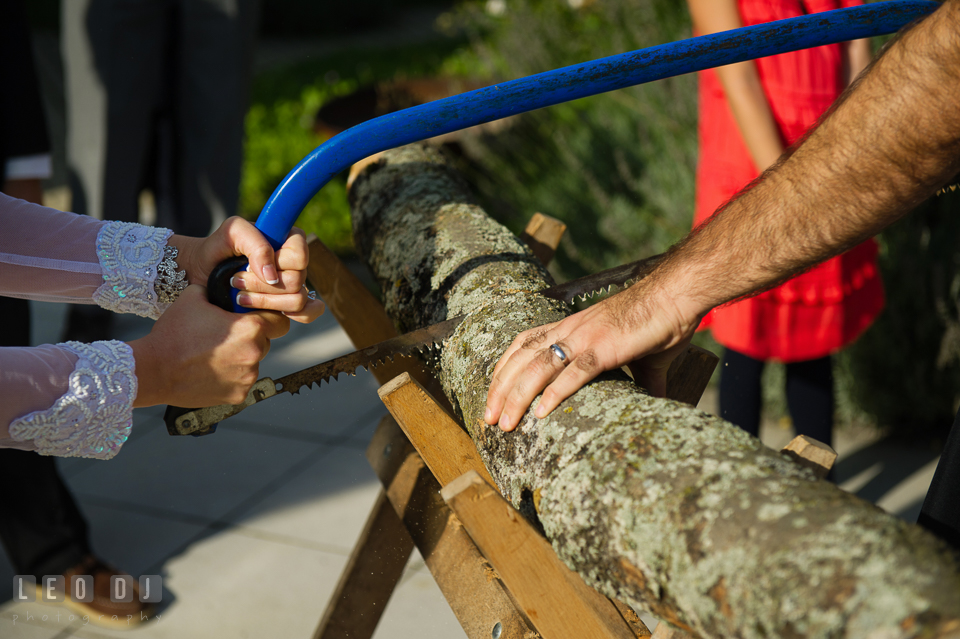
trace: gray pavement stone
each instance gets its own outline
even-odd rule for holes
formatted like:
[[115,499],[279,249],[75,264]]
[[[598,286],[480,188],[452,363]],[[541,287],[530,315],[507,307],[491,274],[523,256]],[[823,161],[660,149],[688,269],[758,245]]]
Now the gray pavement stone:
[[71,479],[70,484],[81,498],[98,497],[171,512],[215,519],[225,515],[274,481],[281,481],[292,468],[326,452],[322,446],[237,431],[227,431],[203,438],[171,437],[163,430],[154,429],[129,447],[125,446],[114,459],[87,469]]
[[296,477],[289,481],[248,510],[228,519],[230,523],[242,525],[246,528],[323,545],[346,555],[350,553],[380,489],[380,483],[367,463],[362,450],[340,448],[317,460]]
[[0,606],[0,637],[15,639],[59,639],[70,635],[75,627],[83,623],[75,614],[72,622],[69,618],[71,613],[64,608],[33,604],[22,604],[16,605],[9,602]]
[[[158,617],[137,629],[137,637],[161,639],[191,637],[309,637],[319,618],[346,560],[343,556],[251,537],[230,530],[197,542],[166,563],[164,576],[165,600]],[[81,637],[107,637],[124,636],[124,632],[88,626],[77,630],[70,636]]]

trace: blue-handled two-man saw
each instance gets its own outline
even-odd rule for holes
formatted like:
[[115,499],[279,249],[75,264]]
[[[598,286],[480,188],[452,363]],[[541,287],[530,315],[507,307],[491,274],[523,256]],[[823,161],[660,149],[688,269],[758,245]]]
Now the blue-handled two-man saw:
[[[683,40],[586,62],[490,86],[384,115],[353,127],[326,141],[300,162],[279,185],[259,215],[256,226],[276,249],[281,246],[306,203],[336,174],[375,153],[532,110],[656,80],[773,55],[891,33],[937,9],[940,3],[923,0],[892,0],[782,20]],[[255,384],[244,403],[189,410],[169,406],[165,418],[170,435],[199,435],[214,432],[217,423],[253,404],[283,392],[297,393],[301,388],[386,361],[436,348],[451,334],[461,320],[459,316],[275,380],[266,377]],[[534,293],[568,301],[629,284],[650,270],[658,258],[649,258]],[[245,258],[234,258],[221,264],[211,275],[207,288],[212,302],[227,310],[246,312],[234,303],[237,291],[228,286],[230,277],[245,265]]]

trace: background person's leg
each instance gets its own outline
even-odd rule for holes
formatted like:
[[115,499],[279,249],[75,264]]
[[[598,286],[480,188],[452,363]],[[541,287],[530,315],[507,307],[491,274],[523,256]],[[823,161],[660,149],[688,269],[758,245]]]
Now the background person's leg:
[[0,448],[0,484],[6,487],[4,498],[0,502],[0,539],[17,574],[34,575],[38,580],[44,575],[59,575],[81,562],[90,552],[86,523],[73,498],[60,476],[53,457],[45,457],[32,452]]
[[721,363],[719,401],[721,417],[755,436],[759,435],[762,398],[761,391],[761,377],[764,365],[763,361],[757,360],[726,347],[723,352]]
[[960,413],[958,413],[948,438],[918,518],[918,523],[951,544],[960,552],[960,425]]
[[[73,211],[106,220],[137,222],[139,218],[139,199],[141,191],[153,177],[157,122],[161,116],[168,89],[164,87],[166,56],[170,46],[167,37],[172,15],[167,0],[141,0],[134,2],[119,0],[72,0],[62,3],[62,44],[64,63],[67,128],[67,153]],[[88,342],[111,339],[112,313],[96,306],[72,305],[63,339]]]
[[818,359],[786,364],[786,397],[796,435],[806,435],[831,446],[834,420],[834,388],[831,356]]
[[[54,458],[41,456],[36,453],[11,449],[0,449],[0,486],[4,486],[4,497],[0,501],[0,539],[17,574],[33,575],[39,578],[46,574],[60,574],[78,563],[90,552],[86,522],[58,472]],[[0,297],[0,346],[30,346],[30,314],[29,301]]]
[[259,4],[256,0],[187,0],[179,2],[176,33],[176,95],[173,123],[173,182],[172,205],[166,205],[167,193],[158,207],[159,223],[187,235],[206,236],[226,218],[238,212],[238,205],[245,117],[247,109]]

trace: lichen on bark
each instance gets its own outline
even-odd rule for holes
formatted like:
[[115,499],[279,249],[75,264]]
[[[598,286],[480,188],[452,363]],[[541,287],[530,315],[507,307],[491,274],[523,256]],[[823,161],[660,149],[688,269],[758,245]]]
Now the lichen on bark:
[[703,636],[758,637],[869,637],[960,636],[960,567],[947,547],[924,530],[900,520],[814,476],[732,425],[681,403],[651,397],[622,374],[604,374],[540,421],[528,413],[512,434],[482,422],[486,393],[494,365],[519,331],[564,317],[570,309],[535,293],[552,283],[548,274],[516,236],[486,216],[463,182],[435,150],[413,146],[389,152],[355,181],[351,197],[356,244],[380,283],[386,308],[403,332],[462,314],[468,315],[439,355],[438,376],[504,496],[527,513],[534,510],[558,555],[597,589]]

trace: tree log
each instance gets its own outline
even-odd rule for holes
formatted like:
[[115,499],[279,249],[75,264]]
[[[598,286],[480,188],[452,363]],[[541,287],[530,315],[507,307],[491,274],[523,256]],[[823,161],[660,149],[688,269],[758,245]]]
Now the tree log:
[[619,372],[602,375],[541,421],[529,412],[515,431],[507,434],[482,422],[486,393],[495,363],[518,332],[568,315],[570,308],[534,293],[552,283],[549,275],[517,237],[485,215],[465,183],[434,150],[413,146],[389,152],[363,172],[352,187],[351,198],[355,243],[381,285],[386,309],[404,332],[462,314],[468,314],[436,361],[440,381],[505,497],[540,524],[560,557],[602,593],[649,611],[677,627],[705,637],[960,637],[960,565],[946,545],[925,530],[900,520],[826,482],[726,422],[678,402],[650,397]]

